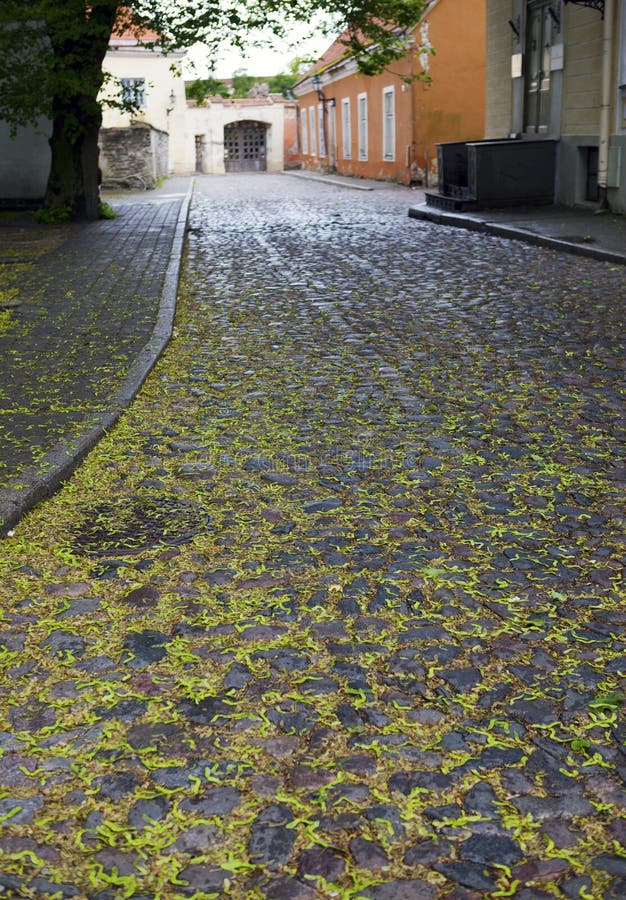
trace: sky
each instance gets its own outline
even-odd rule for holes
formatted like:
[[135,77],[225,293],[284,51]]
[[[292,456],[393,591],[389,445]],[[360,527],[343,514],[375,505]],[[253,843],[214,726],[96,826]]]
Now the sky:
[[[298,56],[318,58],[325,51],[332,41],[332,37],[311,33],[311,26],[302,26],[299,30],[295,29],[292,35],[293,46],[287,41],[276,41],[272,47],[250,47],[246,54],[225,46],[216,61],[214,75],[219,78],[230,78],[238,69],[245,69],[248,74],[256,76],[269,76],[287,71],[289,62]],[[185,66],[185,78],[203,78],[209,74],[206,61],[208,50],[201,45],[196,45],[187,54],[188,61],[193,61],[196,67],[195,71],[190,68],[189,63]]]

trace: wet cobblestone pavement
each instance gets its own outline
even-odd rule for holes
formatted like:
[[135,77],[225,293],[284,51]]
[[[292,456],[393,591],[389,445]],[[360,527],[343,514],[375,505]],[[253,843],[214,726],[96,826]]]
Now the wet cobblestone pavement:
[[2,719],[0,723],[0,885],[8,897],[167,898],[369,898],[373,900],[469,900],[481,897],[622,899],[626,894],[626,779],[624,548],[623,338],[624,268],[409,220],[403,191],[362,194],[274,176],[198,179],[175,338],[133,406],[60,493],[30,514],[4,543],[0,555]]

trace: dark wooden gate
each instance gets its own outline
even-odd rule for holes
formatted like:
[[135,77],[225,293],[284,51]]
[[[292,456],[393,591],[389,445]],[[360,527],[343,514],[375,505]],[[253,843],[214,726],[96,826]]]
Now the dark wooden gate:
[[265,123],[249,120],[244,120],[239,122],[231,123],[224,127],[224,159],[226,172],[266,171],[266,133],[267,127]]

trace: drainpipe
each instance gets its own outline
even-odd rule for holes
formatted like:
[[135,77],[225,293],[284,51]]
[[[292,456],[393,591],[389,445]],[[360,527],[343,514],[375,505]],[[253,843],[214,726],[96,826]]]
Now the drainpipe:
[[412,184],[413,168],[413,163],[417,169],[417,153],[416,130],[416,101],[415,78],[416,74],[415,53],[410,53],[410,77],[409,88],[410,92],[411,124],[411,131],[410,135],[411,141],[409,149],[409,184]]
[[615,0],[605,0],[604,11],[602,75],[600,121],[598,167],[599,211],[606,211],[610,209],[607,196],[610,129],[610,116],[612,92],[612,73],[615,13]]

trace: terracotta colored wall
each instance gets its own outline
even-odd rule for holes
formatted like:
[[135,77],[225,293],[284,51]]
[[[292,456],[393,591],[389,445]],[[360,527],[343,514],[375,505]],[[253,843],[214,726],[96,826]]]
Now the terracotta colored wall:
[[[483,138],[485,131],[486,31],[486,0],[439,0],[427,17],[429,40],[437,52],[430,57],[429,67],[432,83],[415,82],[414,89],[416,163],[421,170],[428,167],[429,173],[434,171],[436,164],[436,144],[449,141],[474,140]],[[422,25],[415,31],[419,42]]]
[[[402,81],[402,76],[410,73],[409,61],[403,60],[394,65],[393,70],[374,77],[353,74],[324,86],[325,97],[335,99],[336,143],[336,169],[341,174],[408,183],[410,171],[411,117],[411,87]],[[394,160],[383,160],[383,89],[394,87],[396,131]],[[367,94],[368,130],[367,160],[359,160],[358,130],[358,98],[360,94]],[[349,159],[344,156],[342,120],[342,102],[345,98],[350,100],[351,138],[351,150]],[[314,106],[317,118],[318,99],[316,94],[311,92],[298,99],[301,115],[309,117],[309,108]],[[322,165],[328,165],[328,158],[320,160],[318,146],[316,155],[312,156],[310,152],[301,156],[304,167],[317,169]],[[309,152],[311,146],[309,137]]]
[[[418,58],[412,61],[405,59],[392,64],[386,72],[374,77],[351,74],[324,84],[325,97],[336,100],[336,169],[341,174],[396,181],[406,184],[425,180],[425,169],[430,169],[429,182],[433,181],[437,142],[483,138],[485,125],[485,56],[486,0],[437,0],[415,31],[416,41],[419,45],[426,34],[437,53],[426,58],[432,78],[430,86],[420,80],[407,85],[401,77],[422,69]],[[383,89],[393,86],[395,90],[396,133],[395,160],[383,160]],[[369,144],[367,161],[359,160],[358,147],[357,97],[366,92],[368,99]],[[350,159],[344,157],[342,134],[342,102],[344,98],[350,98],[352,135]],[[310,92],[298,98],[301,115],[309,120],[309,109],[318,107],[317,94]],[[329,166],[329,158],[320,159],[318,152],[312,155],[310,151],[300,157],[305,168],[317,169]],[[332,67],[327,71],[332,76]]]
[[298,164],[300,160],[298,138],[297,105],[285,104],[284,109],[284,160],[285,168],[290,168]]

